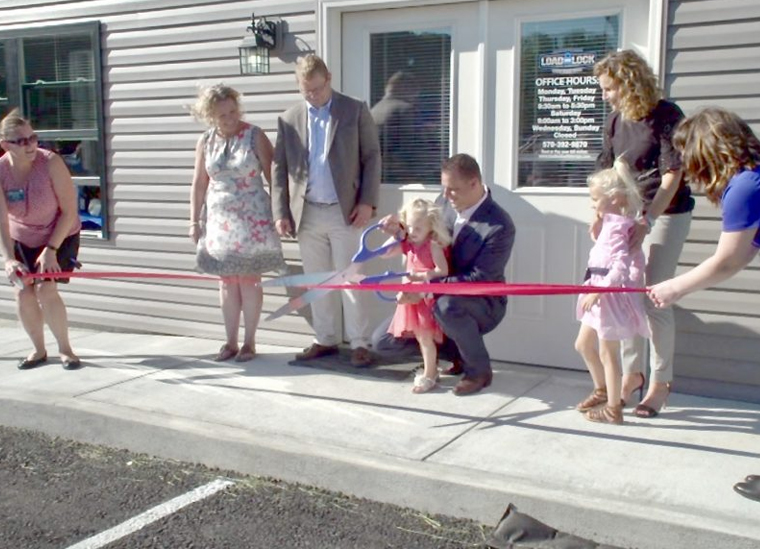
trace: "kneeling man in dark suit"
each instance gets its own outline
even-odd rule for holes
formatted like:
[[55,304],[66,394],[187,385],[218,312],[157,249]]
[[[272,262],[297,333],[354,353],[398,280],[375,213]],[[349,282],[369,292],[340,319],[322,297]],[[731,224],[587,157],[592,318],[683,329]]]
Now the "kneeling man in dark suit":
[[[441,204],[447,224],[453,235],[449,275],[436,282],[505,282],[504,272],[514,243],[515,227],[508,213],[494,201],[483,181],[477,161],[468,154],[456,154],[443,163],[441,176],[442,190]],[[465,375],[454,388],[455,395],[465,395],[477,392],[491,384],[492,377],[491,360],[482,337],[496,328],[506,314],[507,296],[469,296],[441,295],[436,298],[434,315],[446,336],[441,353],[451,359],[455,366],[448,373]],[[394,216],[383,219],[384,230],[394,234],[401,229]],[[377,351],[382,352],[382,341]]]

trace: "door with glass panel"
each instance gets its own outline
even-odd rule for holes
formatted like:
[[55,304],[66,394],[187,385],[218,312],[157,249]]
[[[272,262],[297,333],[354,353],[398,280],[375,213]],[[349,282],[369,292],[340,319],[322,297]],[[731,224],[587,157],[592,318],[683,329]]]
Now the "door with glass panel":
[[[592,214],[585,184],[602,144],[602,129],[607,113],[591,69],[595,61],[620,47],[635,47],[647,58],[650,0],[578,0],[568,3],[557,0],[494,0],[359,12],[344,14],[342,44],[342,90],[369,102],[380,128],[385,172],[380,213],[388,213],[413,195],[437,196],[439,190],[438,169],[441,159],[453,152],[468,152],[478,159],[493,197],[513,216],[517,229],[515,248],[506,272],[509,281],[571,284],[581,282],[591,244],[586,230]],[[495,360],[574,368],[584,367],[572,346],[579,326],[575,316],[575,297],[538,297],[511,297],[507,317],[487,338],[489,350]]]
[[[488,154],[493,160],[494,187],[510,189],[509,198],[502,200],[517,225],[517,240],[507,274],[511,281],[574,284],[582,281],[591,244],[587,226],[592,217],[586,182],[602,145],[603,127],[608,113],[592,71],[594,63],[613,50],[633,47],[648,58],[649,0],[619,0],[613,3],[599,0],[577,0],[571,3],[543,0],[529,2],[499,1],[489,4],[489,70],[495,75],[494,92],[487,110],[494,115],[493,137]],[[488,341],[495,355],[511,361],[568,368],[584,368],[573,347],[579,325],[576,319],[577,296],[512,297],[506,319]]]
[[[476,146],[482,122],[477,116],[457,117],[454,113],[469,112],[474,114],[479,100],[479,77],[477,12],[465,3],[438,7],[366,11],[343,14],[342,59],[340,88],[345,93],[365,100],[378,127],[383,161],[383,180],[378,211],[380,215],[396,212],[405,201],[420,195],[434,201],[440,192],[440,164],[453,151],[468,152],[477,156]],[[379,322],[394,310],[390,303],[375,302],[373,321]],[[388,269],[387,261],[384,266],[374,265],[379,269]]]

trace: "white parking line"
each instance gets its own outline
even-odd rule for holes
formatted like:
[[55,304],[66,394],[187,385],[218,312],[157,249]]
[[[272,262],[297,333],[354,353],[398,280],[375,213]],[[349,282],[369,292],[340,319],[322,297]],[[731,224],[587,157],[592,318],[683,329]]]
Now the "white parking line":
[[234,484],[231,480],[218,479],[150,509],[143,513],[112,528],[69,547],[68,549],[98,549],[135,532],[150,524],[176,512],[184,507],[213,495]]

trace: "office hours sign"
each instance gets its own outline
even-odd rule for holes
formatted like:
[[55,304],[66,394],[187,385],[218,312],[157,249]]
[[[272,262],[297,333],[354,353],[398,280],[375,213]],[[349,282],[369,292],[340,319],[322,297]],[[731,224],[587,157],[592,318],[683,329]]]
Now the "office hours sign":
[[[602,99],[597,77],[593,75],[593,66],[609,49],[605,35],[590,28],[583,30],[582,25],[563,32],[553,33],[551,28],[523,35],[523,48],[521,78],[521,112],[518,163],[518,181],[520,186],[584,186],[587,176],[593,171],[595,160],[602,149],[604,125],[608,110]],[[572,47],[556,48],[557,42],[574,43]],[[595,17],[585,20],[592,28]],[[559,33],[563,40],[556,40]],[[551,27],[552,23],[542,25]]]

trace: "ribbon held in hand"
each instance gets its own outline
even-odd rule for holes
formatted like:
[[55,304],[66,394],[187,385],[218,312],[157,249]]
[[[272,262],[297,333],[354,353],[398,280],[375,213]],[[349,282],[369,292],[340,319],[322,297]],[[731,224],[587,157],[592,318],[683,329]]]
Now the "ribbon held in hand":
[[410,283],[402,284],[398,283],[309,285],[304,287],[310,288],[319,287],[320,289],[401,292],[428,293],[440,295],[495,296],[508,295],[563,295],[597,293],[645,293],[647,288],[602,287],[583,285],[537,284],[518,284],[494,282],[461,282],[459,283]]

